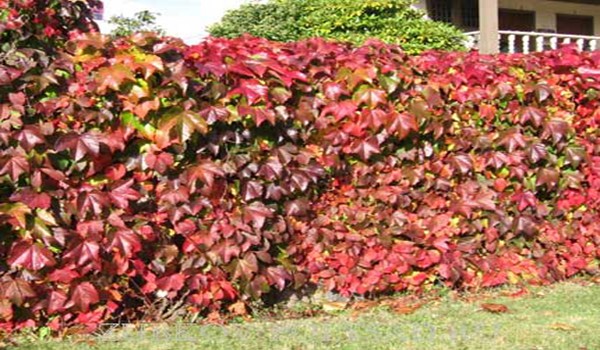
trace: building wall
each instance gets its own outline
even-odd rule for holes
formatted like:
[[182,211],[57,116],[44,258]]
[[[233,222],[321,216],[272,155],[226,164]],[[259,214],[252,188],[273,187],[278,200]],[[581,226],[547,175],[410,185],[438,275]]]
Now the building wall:
[[540,0],[499,0],[499,7],[503,8],[535,12],[536,22],[536,29],[545,29],[556,30],[556,14],[562,14],[594,16],[594,34],[600,37],[600,5],[580,4],[562,2],[558,1]]
[[[536,16],[536,29],[543,29],[556,30],[556,14],[562,14],[594,16],[594,34],[600,37],[600,5],[582,4],[570,3],[558,1],[542,0],[499,0],[499,7],[502,8],[529,11],[535,12]],[[418,0],[415,6],[426,11],[426,0]]]

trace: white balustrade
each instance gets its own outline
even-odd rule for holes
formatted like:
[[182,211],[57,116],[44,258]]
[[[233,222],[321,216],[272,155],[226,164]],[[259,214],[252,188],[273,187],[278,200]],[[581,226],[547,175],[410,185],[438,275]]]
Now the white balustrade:
[[[559,43],[564,44],[576,43],[578,49],[582,51],[585,50],[594,51],[598,49],[600,37],[596,36],[589,36],[562,34],[535,32],[509,31],[499,31],[499,39],[501,51],[511,53],[519,52],[526,53],[533,51],[541,52],[547,49],[556,49],[560,46]],[[466,33],[467,39],[466,46],[470,49],[477,48],[480,40],[480,31],[475,31]],[[535,46],[532,48],[532,40]]]

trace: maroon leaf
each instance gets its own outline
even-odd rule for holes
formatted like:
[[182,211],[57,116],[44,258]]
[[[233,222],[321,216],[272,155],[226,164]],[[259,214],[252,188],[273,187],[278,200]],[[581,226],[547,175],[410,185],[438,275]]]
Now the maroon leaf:
[[545,138],[551,138],[554,144],[558,143],[560,141],[565,138],[569,130],[569,126],[567,122],[561,119],[554,118],[545,123],[543,132],[542,137]]
[[20,266],[30,270],[36,271],[48,266],[52,266],[57,263],[49,250],[34,243],[24,242],[19,242],[13,246],[9,255],[8,261],[7,261],[10,266]]
[[235,261],[235,268],[233,276],[233,279],[243,278],[247,280],[250,280],[254,274],[258,272],[258,262],[255,254],[251,253],[247,253],[244,257]]
[[165,173],[174,162],[173,157],[170,153],[164,152],[149,152],[145,157],[145,161],[149,168],[155,170],[160,173]]
[[518,149],[525,147],[526,141],[523,135],[516,129],[510,129],[505,133],[499,142],[499,144],[505,146],[508,152],[513,152]]
[[357,140],[351,147],[351,152],[360,155],[358,156],[366,162],[372,155],[380,153],[379,143],[376,137],[372,137],[365,140]]
[[100,140],[98,135],[89,133],[81,134],[70,133],[59,138],[56,143],[56,147],[57,151],[70,150],[74,155],[75,162],[89,154],[93,156],[98,156],[100,152]]
[[530,216],[524,215],[518,215],[513,221],[513,230],[518,234],[522,233],[530,237],[537,231],[535,224]]
[[528,147],[527,152],[528,157],[531,162],[535,164],[536,163],[541,160],[546,158],[547,153],[545,145],[541,143],[533,143]]
[[521,124],[525,124],[525,123],[530,121],[535,127],[541,127],[542,123],[546,116],[546,111],[539,109],[535,107],[528,106],[521,108],[520,112],[520,116]]
[[255,202],[244,208],[244,221],[248,223],[251,222],[256,229],[259,229],[263,227],[267,218],[273,217],[273,213],[271,209],[267,208],[264,204]]
[[262,197],[263,193],[263,187],[259,182],[255,181],[248,181],[243,185],[241,193],[244,200],[244,201],[248,202],[254,199]]
[[280,178],[283,170],[283,167],[279,160],[275,157],[271,157],[259,168],[258,174],[267,180],[272,181]]
[[537,205],[537,199],[533,193],[528,191],[526,192],[522,192],[516,193],[512,196],[512,200],[517,202],[517,209],[520,213],[528,207],[534,208],[535,209]]
[[587,158],[587,154],[584,148],[579,146],[569,146],[565,149],[566,157],[566,164],[571,164],[574,168],[578,168],[581,162]]
[[558,183],[560,175],[559,171],[555,169],[547,168],[540,168],[537,173],[536,180],[536,186],[546,185],[547,188],[551,189],[556,187]]

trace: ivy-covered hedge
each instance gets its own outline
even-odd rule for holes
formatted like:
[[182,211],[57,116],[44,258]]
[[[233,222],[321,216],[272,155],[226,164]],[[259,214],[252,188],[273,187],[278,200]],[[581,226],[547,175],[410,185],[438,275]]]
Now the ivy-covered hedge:
[[143,34],[112,41],[96,34],[73,34],[52,59],[27,70],[5,59],[0,66],[0,298],[0,326],[7,331],[33,326],[47,326],[54,330],[76,325],[92,331],[100,322],[160,319],[225,310],[230,303],[272,296],[310,283],[346,295],[371,295],[402,290],[421,291],[440,284],[454,288],[490,287],[508,283],[549,283],[581,273],[595,274],[600,253],[600,151],[599,130],[600,53],[578,53],[573,47],[529,55],[480,56],[476,53],[432,53],[409,57],[396,46],[372,42],[358,48],[317,39],[289,44],[247,37],[236,40],[211,39],[190,48],[178,40]]

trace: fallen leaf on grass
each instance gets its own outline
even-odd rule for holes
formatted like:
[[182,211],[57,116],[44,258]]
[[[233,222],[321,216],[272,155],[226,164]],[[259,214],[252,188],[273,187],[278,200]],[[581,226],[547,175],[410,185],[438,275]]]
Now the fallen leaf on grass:
[[562,323],[555,323],[551,325],[550,324],[550,328],[554,330],[569,331],[577,330],[576,329],[576,327],[568,324]]
[[404,315],[411,314],[424,305],[421,303],[415,302],[411,303],[409,300],[393,300],[385,302],[383,305],[388,306],[390,310],[391,310],[397,314]]
[[206,323],[211,324],[224,324],[224,320],[221,314],[217,311],[211,311],[207,316],[205,320]]
[[380,304],[376,301],[372,301],[368,300],[366,301],[359,301],[352,304],[351,307],[353,310],[357,310],[358,311],[370,309],[375,307],[379,305]]
[[239,301],[229,306],[228,309],[231,314],[235,316],[243,316],[247,315],[247,311],[246,304],[241,301]]
[[414,313],[414,312],[422,306],[422,304],[415,304],[411,305],[400,305],[393,307],[392,308],[393,311],[398,314],[402,315],[406,315]]
[[505,313],[509,311],[508,307],[507,306],[502,304],[488,303],[484,303],[480,305],[482,309],[488,312],[495,313]]
[[502,294],[503,296],[514,297],[519,297],[524,296],[530,294],[529,290],[526,288],[522,288],[517,291],[511,291],[503,292]]
[[326,302],[322,304],[322,307],[323,311],[328,312],[335,312],[344,310],[347,306],[347,302]]

